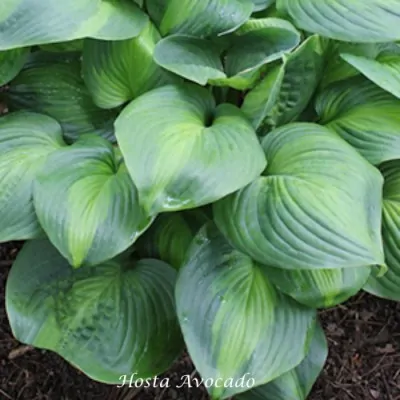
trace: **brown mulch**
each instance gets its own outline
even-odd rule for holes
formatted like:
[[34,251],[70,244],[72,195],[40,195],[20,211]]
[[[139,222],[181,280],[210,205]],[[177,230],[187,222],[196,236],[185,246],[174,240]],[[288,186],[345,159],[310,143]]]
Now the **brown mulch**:
[[[321,312],[321,319],[329,340],[330,353],[325,369],[315,386],[309,400],[400,400],[400,304],[375,298],[365,293],[361,293],[343,305]],[[4,286],[10,265],[18,250],[19,244],[12,243],[0,246],[0,400],[7,400],[198,400],[209,400],[203,387],[175,389],[185,374],[195,376],[195,370],[188,356],[184,355],[163,377],[169,378],[170,388],[157,387],[152,389],[118,388],[93,382],[52,352],[35,349],[21,345],[12,336],[4,308]]]

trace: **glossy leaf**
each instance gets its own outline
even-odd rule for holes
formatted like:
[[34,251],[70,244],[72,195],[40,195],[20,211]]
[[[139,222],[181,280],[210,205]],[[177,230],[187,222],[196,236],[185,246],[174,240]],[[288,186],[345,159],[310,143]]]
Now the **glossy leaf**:
[[371,59],[366,57],[346,53],[341,55],[343,59],[358,70],[370,80],[398,98],[400,98],[400,54],[386,54],[384,53],[375,59]]
[[313,308],[328,308],[340,304],[359,292],[366,283],[371,273],[371,266],[364,267],[340,268],[333,269],[299,270],[287,270],[273,267],[268,269],[268,276],[273,284],[282,292],[292,297],[299,302]]
[[49,158],[37,178],[34,190],[35,208],[40,222],[52,242],[64,257],[75,267],[98,264],[111,258],[128,248],[147,227],[150,222],[139,205],[137,191],[121,158],[114,154],[113,146],[101,137],[89,135],[78,140],[75,144],[55,153]]
[[203,1],[181,0],[168,0],[161,2],[156,0],[157,6],[156,13],[160,19],[160,31],[163,36],[174,33],[179,33],[202,37],[228,33],[234,31],[248,20],[253,10],[253,5],[252,0],[211,0]]
[[314,384],[322,370],[328,355],[328,347],[324,332],[318,323],[311,343],[310,349],[305,359],[294,369],[282,375],[275,380],[265,385],[260,386],[248,392],[243,393],[237,397],[237,400],[306,400]]
[[24,240],[34,238],[42,234],[42,230],[37,220],[33,204],[33,182],[38,172],[49,156],[64,145],[61,128],[55,120],[43,115],[24,112],[11,113],[0,118],[0,242],[5,242],[13,240]]
[[385,179],[383,194],[383,214],[382,233],[385,258],[388,268],[387,273],[379,278],[375,271],[372,275],[365,288],[365,290],[377,296],[400,302],[400,161],[396,160],[384,164],[381,169],[383,175]]
[[400,3],[396,0],[353,0],[349,2],[348,0],[331,0],[327,1],[315,0],[277,0],[277,6],[280,11],[288,14],[298,27],[307,31],[320,34],[327,37],[343,41],[373,43],[386,42],[400,40]]
[[237,248],[263,264],[290,270],[302,269],[316,270],[384,265],[380,231],[382,178],[379,172],[367,162],[348,144],[327,129],[314,124],[297,123],[278,128],[263,139],[263,146],[269,163],[262,176],[244,188],[214,204],[214,215],[217,225]]
[[243,104],[242,109],[259,133],[265,133],[274,128],[292,121],[299,116],[308,104],[317,86],[323,70],[323,57],[320,39],[318,36],[312,36],[306,40],[303,44],[290,54],[284,57],[283,64],[272,69],[262,81],[251,91],[246,96]]
[[89,37],[93,37],[106,40],[118,40],[130,38],[138,35],[147,21],[147,16],[130,0],[65,0],[61,1],[45,0],[3,0],[0,6],[0,50],[4,50],[47,43],[54,43]]
[[21,48],[5,51],[0,51],[0,86],[4,85],[13,79],[20,71],[23,67],[28,57],[30,52],[30,48]]
[[400,100],[393,96],[365,78],[361,76],[338,82],[328,87],[316,100],[316,109],[320,117],[320,123],[339,135],[359,151],[367,160],[376,165],[389,160],[400,158]]
[[83,133],[96,133],[109,139],[113,138],[113,122],[115,118],[115,112],[101,110],[95,105],[81,77],[81,66],[79,61],[67,57],[60,61],[57,56],[53,56],[54,62],[47,62],[51,59],[51,55],[43,54],[44,59],[39,58],[30,63],[10,84],[10,88],[5,94],[7,102],[12,109],[27,109],[37,112],[46,114],[54,118],[61,124],[65,137],[70,141],[75,140]]
[[265,157],[254,131],[239,109],[229,104],[216,105],[208,90],[193,85],[177,86],[170,85],[149,92],[130,103],[118,117],[115,124],[116,136],[131,176],[139,191],[140,199],[147,213],[153,215],[163,211],[172,211],[193,208],[210,203],[231,193],[246,185],[259,175],[266,165]]
[[207,388],[213,398],[224,399],[244,391],[247,387],[226,387],[225,383],[231,378],[235,383],[246,374],[248,379],[254,379],[254,385],[265,384],[297,366],[307,354],[315,326],[315,310],[304,307],[277,291],[268,279],[267,271],[247,256],[233,249],[213,225],[208,223],[197,235],[178,278],[176,293],[177,310],[185,341],[195,366],[204,380],[212,378],[215,384]]
[[86,40],[83,55],[83,76],[86,84],[98,106],[104,108],[111,108],[116,107],[152,89],[168,82],[168,76],[153,60],[153,53],[156,43],[160,40],[160,36],[153,24],[149,22],[138,37],[132,39],[117,41]]
[[185,257],[194,237],[198,231],[209,219],[201,210],[195,210],[178,213],[161,214],[144,234],[139,239],[136,245],[136,249],[142,258],[153,258],[160,259],[177,269],[179,269],[184,261]]
[[74,270],[47,240],[28,242],[19,254],[11,270],[6,287],[6,308],[14,336],[21,342],[56,352],[93,379],[106,383],[121,384],[120,376],[136,373],[136,378],[150,378],[166,370],[182,350],[181,336],[176,317],[173,293],[177,273],[169,266],[161,261],[148,259],[135,262],[125,256],[94,267]]

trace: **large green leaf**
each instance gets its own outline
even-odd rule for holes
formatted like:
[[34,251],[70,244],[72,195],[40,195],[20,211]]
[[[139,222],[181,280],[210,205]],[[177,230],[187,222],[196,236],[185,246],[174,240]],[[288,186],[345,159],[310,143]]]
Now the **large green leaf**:
[[160,40],[160,36],[153,24],[149,22],[138,37],[132,39],[117,41],[85,40],[83,56],[83,76],[86,84],[98,106],[104,108],[113,108],[135,98],[149,90],[168,82],[168,76],[153,60],[153,53],[156,43]]
[[232,248],[218,231],[213,224],[207,224],[197,235],[190,250],[185,264],[180,272],[176,288],[176,298],[178,314],[187,347],[197,369],[204,380],[213,379],[213,383],[208,389],[213,399],[224,399],[247,390],[247,386],[229,385],[229,380],[236,382],[246,374],[245,381],[252,378],[254,387],[269,382],[298,365],[307,354],[315,326],[315,310],[304,307],[277,291],[268,279],[268,274],[264,267],[254,262],[247,256]]
[[254,6],[251,0],[207,0],[203,1],[183,0],[167,0],[163,2],[155,0],[156,4],[153,8],[152,14],[155,13],[160,21],[160,31],[163,36],[173,33],[180,33],[203,37],[219,34],[228,33],[235,30],[247,21],[251,14]]
[[50,156],[38,176],[34,189],[34,201],[38,219],[49,238],[65,258],[75,267],[86,265],[95,265],[111,258],[128,248],[147,227],[150,222],[139,205],[137,191],[120,156],[114,153],[112,145],[103,138],[93,135],[84,136],[73,145],[59,151]]
[[375,272],[372,274],[365,288],[368,292],[378,296],[396,301],[400,301],[400,160],[395,160],[384,164],[381,168],[382,173],[385,179],[383,194],[383,220],[382,233],[385,258],[388,268],[387,273],[381,277],[377,277]]
[[363,56],[345,53],[340,56],[347,62],[376,84],[384,89],[398,98],[400,98],[400,53],[395,54],[383,52],[375,59],[373,59]]
[[315,35],[308,39],[292,53],[284,57],[283,64],[272,69],[262,81],[251,91],[246,96],[243,104],[242,109],[259,133],[264,133],[278,126],[283,125],[293,120],[298,117],[308,104],[318,84],[323,68],[323,53],[320,38]]
[[359,292],[366,283],[371,273],[371,266],[364,267],[340,268],[333,269],[313,270],[288,270],[272,267],[268,269],[268,276],[278,289],[292,297],[299,302],[308,306],[316,308],[325,308],[332,307],[345,301]]
[[113,138],[113,122],[115,118],[115,112],[102,110],[95,105],[81,77],[81,66],[79,60],[71,59],[67,56],[61,60],[57,55],[53,56],[49,53],[34,60],[10,83],[10,88],[5,94],[8,105],[13,109],[27,109],[48,115],[54,118],[61,124],[66,138],[71,141],[76,139],[83,133],[96,133],[107,138]]
[[221,86],[229,86],[239,89],[247,88],[243,84],[242,79],[265,64],[278,59],[298,45],[300,38],[299,32],[287,21],[275,18],[267,18],[265,19],[251,20],[246,23],[230,37],[230,43],[225,50],[210,40],[184,35],[172,35],[159,42],[155,51],[155,60],[161,66],[177,74],[202,85],[211,84]]
[[151,216],[163,211],[171,211],[193,208],[212,202],[237,190],[250,182],[260,174],[266,163],[264,154],[253,129],[240,110],[231,104],[223,104],[216,107],[214,100],[208,90],[194,85],[169,85],[146,93],[129,104],[118,117],[115,124],[116,136],[130,173],[139,191],[140,199],[145,209]]
[[142,258],[153,258],[160,259],[177,269],[181,267],[191,243],[195,235],[198,231],[209,219],[201,210],[197,209],[196,210],[177,213],[173,213],[161,214],[144,234],[139,239],[135,247]]
[[18,112],[6,115],[0,118],[0,242],[30,239],[42,234],[42,230],[37,220],[33,204],[33,182],[36,175],[49,155],[65,145],[63,141],[61,127],[56,121],[47,116],[25,112]]
[[30,52],[30,47],[26,48],[22,48],[5,51],[0,51],[0,86],[4,85],[13,79],[20,71],[23,67],[27,59]]
[[295,123],[276,129],[264,138],[263,145],[269,163],[262,176],[244,188],[214,204],[214,217],[220,229],[238,249],[248,254],[254,259],[264,264],[290,270],[297,269],[326,269],[360,267],[384,263],[380,232],[381,218],[381,195],[383,180],[381,174],[343,140],[325,128],[311,123]]
[[6,308],[13,334],[21,342],[56,352],[95,380],[115,384],[122,383],[121,376],[136,373],[135,378],[150,378],[166,370],[182,350],[182,341],[174,304],[174,287],[177,273],[171,267],[161,261],[149,259],[134,262],[126,256],[91,268],[73,269],[47,240],[28,242],[19,254],[11,270],[6,287]]
[[319,123],[324,125],[347,141],[361,153],[370,162],[377,165],[385,161],[400,158],[400,100],[363,77],[359,76],[332,84],[322,92],[316,101],[316,109],[320,117]]
[[265,385],[260,386],[248,392],[243,393],[237,397],[237,400],[306,400],[314,384],[322,370],[328,355],[328,347],[324,332],[319,324],[317,324],[311,344],[309,352],[304,360],[295,368],[279,377],[275,380]]
[[369,42],[374,43],[400,40],[400,2],[397,0],[327,0],[277,0],[277,6],[279,11],[288,13],[297,26],[309,32],[317,33],[327,37],[339,40],[353,42]]
[[147,21],[147,17],[132,0],[65,0],[61,1],[47,0],[2,0],[0,7],[0,50],[9,49],[39,44],[60,42],[87,37],[93,37],[108,40],[120,40],[137,36]]

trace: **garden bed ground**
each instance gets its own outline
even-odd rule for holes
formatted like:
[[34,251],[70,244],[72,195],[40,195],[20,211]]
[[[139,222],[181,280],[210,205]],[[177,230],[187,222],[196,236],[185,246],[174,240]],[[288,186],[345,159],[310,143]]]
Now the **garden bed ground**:
[[[400,400],[400,304],[377,299],[362,293],[345,304],[334,309],[322,312],[321,317],[329,341],[330,353],[325,369],[314,389],[310,400]],[[53,353],[29,348],[20,344],[12,337],[4,308],[4,286],[11,262],[18,252],[18,245],[9,244],[0,246],[0,400],[171,400],[208,400],[207,394],[203,388],[184,388],[179,390],[174,388],[174,382],[179,385],[181,376],[194,373],[194,368],[187,356],[178,361],[166,375],[170,378],[171,388],[164,390],[159,388],[150,390],[121,389],[93,382]]]

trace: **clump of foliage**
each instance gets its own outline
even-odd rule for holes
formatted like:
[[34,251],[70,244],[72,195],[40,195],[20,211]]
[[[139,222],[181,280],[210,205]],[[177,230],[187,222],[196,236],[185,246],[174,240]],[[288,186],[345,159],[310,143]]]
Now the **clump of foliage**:
[[[142,0],[7,0],[0,3],[0,95],[10,112],[0,118],[0,241],[27,240],[12,268],[6,287],[6,306],[13,333],[20,341],[55,351],[95,380],[118,384],[122,375],[150,378],[166,370],[186,346],[201,376],[214,382],[208,388],[213,400],[235,396],[241,400],[305,400],[328,355],[325,338],[317,320],[317,309],[335,306],[361,290],[389,299],[400,300],[400,46],[400,3],[396,0]],[[245,374],[253,379],[253,388],[232,384]]]

